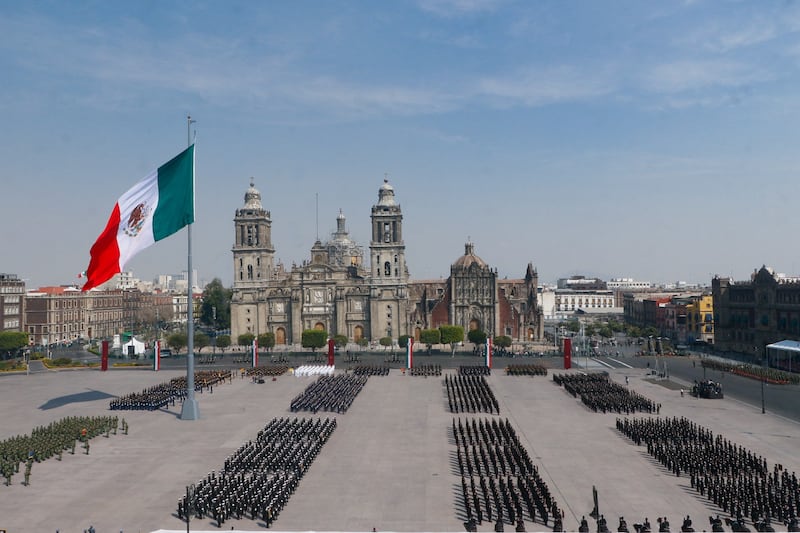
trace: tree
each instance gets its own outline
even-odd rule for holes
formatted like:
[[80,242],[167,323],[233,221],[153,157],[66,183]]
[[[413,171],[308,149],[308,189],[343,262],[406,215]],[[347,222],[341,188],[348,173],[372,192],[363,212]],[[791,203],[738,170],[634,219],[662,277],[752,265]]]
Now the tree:
[[408,347],[410,335],[402,335],[398,337],[398,345],[402,348],[406,349]]
[[568,330],[573,332],[576,333],[580,331],[581,327],[579,320],[575,319],[573,319],[568,322],[565,325],[567,329]]
[[369,341],[367,338],[363,337],[357,341],[357,343],[358,345],[363,348],[368,346],[369,345]]
[[230,304],[232,293],[232,289],[225,288],[220,279],[214,278],[204,289],[201,301],[199,319],[201,323],[214,329],[229,329],[231,324],[230,311]]
[[28,345],[29,341],[29,333],[13,331],[2,331],[0,334],[0,353],[3,353],[3,359],[10,357],[21,348]]
[[341,349],[345,347],[347,347],[346,346],[348,342],[348,338],[344,335],[340,334],[333,336],[334,343],[337,348]]
[[246,347],[251,346],[254,339],[255,339],[255,335],[251,333],[246,333],[238,335],[237,342],[238,346]]
[[168,336],[167,340],[167,344],[175,350],[176,352],[180,352],[183,348],[187,346],[187,334],[184,332],[177,332]]
[[275,345],[275,337],[274,333],[270,332],[259,334],[257,339],[259,348],[263,348],[269,350],[271,350]]
[[463,342],[464,336],[464,329],[462,326],[454,325],[442,325],[439,329],[441,333],[441,341],[442,343],[451,345],[451,354],[454,355],[455,351],[455,347],[457,343]]
[[216,337],[216,346],[224,353],[225,348],[228,348],[231,344],[231,339],[230,335],[221,335]]
[[512,343],[512,338],[505,335],[497,336],[493,339],[493,345],[498,348],[506,349],[511,347]]
[[386,336],[379,339],[379,344],[385,348],[393,345],[392,337]]
[[425,329],[420,332],[420,342],[425,344],[427,348],[428,353],[430,356],[432,345],[441,343],[441,333],[439,329]]
[[210,340],[209,336],[204,333],[200,332],[194,332],[194,349],[195,347],[199,353],[202,349],[210,345]]
[[477,346],[480,345],[485,344],[487,337],[487,333],[479,329],[473,329],[468,332],[467,335],[468,340]]
[[320,348],[324,346],[326,343],[328,335],[326,331],[317,329],[309,329],[303,331],[301,337],[301,345],[305,348],[311,348],[314,353]]

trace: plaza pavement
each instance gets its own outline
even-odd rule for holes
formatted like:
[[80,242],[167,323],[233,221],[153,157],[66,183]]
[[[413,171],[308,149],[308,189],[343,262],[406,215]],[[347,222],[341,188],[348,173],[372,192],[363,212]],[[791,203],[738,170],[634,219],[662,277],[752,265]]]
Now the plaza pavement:
[[[156,412],[108,410],[109,399],[160,383],[185,372],[113,369],[107,372],[83,370],[0,376],[0,439],[28,433],[36,426],[74,415],[117,415],[126,419],[131,432],[92,439],[89,456],[78,451],[33,465],[30,486],[23,486],[21,473],[15,476],[11,486],[0,485],[0,529],[12,533],[79,533],[93,525],[97,533],[186,531],[186,524],[176,517],[176,504],[188,485],[221,467],[226,457],[257,434],[273,417],[337,417],[338,426],[272,527],[279,531],[453,531],[464,531],[455,445],[450,429],[453,418],[493,418],[486,414],[449,414],[443,378],[407,376],[395,369],[386,377],[371,377],[346,414],[290,413],[289,402],[316,378],[284,376],[260,385],[241,378],[214,387],[213,393],[197,394],[202,419],[190,422],[179,420],[180,405]],[[592,487],[598,488],[600,508],[614,531],[619,516],[625,516],[631,529],[646,516],[655,527],[657,516],[669,516],[673,531],[678,531],[683,517],[690,514],[698,531],[709,529],[708,516],[722,512],[694,492],[687,477],[676,477],[615,431],[616,414],[595,414],[552,382],[552,376],[522,377],[504,375],[502,361],[487,379],[501,406],[499,416],[510,421],[565,514],[564,527],[575,532],[581,517],[592,511]],[[701,400],[678,394],[684,383],[651,381],[642,369],[610,370],[612,378],[622,383],[628,375],[631,388],[662,405],[660,417],[684,416],[767,458],[770,467],[778,461],[791,471],[800,472],[800,461],[796,452],[800,426],[731,399]],[[232,519],[223,525],[225,530],[264,531],[262,522]],[[192,520],[191,531],[219,531],[211,520]],[[527,531],[548,530],[542,524],[527,523]],[[483,522],[478,531],[493,531],[493,524]]]

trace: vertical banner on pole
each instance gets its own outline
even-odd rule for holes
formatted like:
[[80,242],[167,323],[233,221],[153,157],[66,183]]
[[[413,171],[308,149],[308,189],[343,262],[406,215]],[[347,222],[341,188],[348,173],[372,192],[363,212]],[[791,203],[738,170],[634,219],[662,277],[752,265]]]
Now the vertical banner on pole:
[[258,343],[257,339],[253,339],[252,348],[252,367],[255,368],[258,366]]
[[106,340],[102,341],[101,364],[101,370],[107,372],[108,368],[109,342]]
[[564,365],[564,369],[571,369],[571,338],[567,337],[563,339],[563,349]]
[[487,336],[486,343],[486,364],[487,368],[491,369],[492,367],[492,341],[491,337]]
[[154,344],[154,356],[153,371],[159,371],[161,363],[160,361],[161,355],[161,341],[157,340]]
[[414,368],[413,367],[413,346],[414,340],[411,336],[408,340],[407,349],[407,365],[408,369]]
[[335,364],[334,356],[335,350],[335,343],[334,339],[329,339],[328,342],[328,363],[327,361],[328,366],[334,366]]

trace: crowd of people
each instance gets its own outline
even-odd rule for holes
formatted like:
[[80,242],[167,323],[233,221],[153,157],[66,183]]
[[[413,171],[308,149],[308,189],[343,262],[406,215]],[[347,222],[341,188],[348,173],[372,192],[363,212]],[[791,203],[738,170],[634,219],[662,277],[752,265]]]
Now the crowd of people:
[[225,521],[233,517],[240,519],[262,520],[265,527],[270,527],[296,489],[297,485],[337,426],[336,418],[317,419],[275,418],[251,440],[226,459],[221,471],[210,473],[187,490],[187,494],[178,501],[177,514],[184,521],[190,520],[192,516],[201,519],[205,517],[212,518],[220,529]]
[[[30,484],[30,477],[33,463],[39,463],[56,456],[60,461],[65,450],[75,455],[76,445],[80,444],[88,455],[89,440],[101,435],[116,434],[119,426],[119,418],[115,416],[71,416],[33,429],[30,435],[19,435],[0,441],[0,471],[7,485],[11,484],[13,475],[19,473],[21,465],[25,464],[24,476],[26,485]],[[123,418],[122,425],[127,434],[127,424]]]
[[622,414],[629,414],[637,412],[660,413],[660,405],[640,394],[610,380],[607,373],[591,373],[589,374],[553,374],[553,381],[561,386],[574,397],[580,396],[581,401],[590,409],[596,412],[614,412]]
[[515,364],[506,366],[506,371],[507,375],[521,376],[546,376],[548,373],[548,368],[540,364]]
[[538,522],[547,526],[552,522],[553,531],[563,531],[563,514],[545,482],[541,478],[527,451],[522,445],[508,420],[487,419],[478,421],[474,418],[464,421],[453,419],[452,430],[457,449],[458,468],[461,479],[461,490],[466,520],[464,524],[466,531],[477,531],[477,525],[485,521],[495,524],[495,531],[503,531],[503,524],[508,523],[516,526],[516,531],[525,531],[525,521]]
[[718,371],[731,373],[755,379],[763,379],[776,384],[800,384],[800,374],[794,372],[790,372],[774,368],[742,363],[723,361],[716,359],[706,358],[701,361],[701,365],[705,368]]
[[452,376],[446,373],[444,382],[445,384],[450,412],[455,413],[474,412],[480,412],[492,414],[499,413],[499,404],[486,379],[483,375],[462,375]]
[[329,376],[320,376],[315,382],[311,384],[299,395],[291,401],[290,408],[291,412],[308,411],[315,413],[321,410],[330,412],[343,413],[347,411],[356,397],[368,380],[368,375],[340,374]]
[[692,487],[701,495],[707,498],[731,515],[731,523],[741,524],[748,517],[756,528],[770,527],[771,520],[777,520],[787,525],[797,523],[797,513],[800,506],[800,488],[796,474],[790,473],[777,463],[770,472],[766,459],[685,418],[644,418],[636,419],[617,419],[617,429],[638,445],[646,444],[648,453],[676,475],[689,477]]
[[[140,392],[132,393],[115,398],[110,401],[109,410],[145,410],[152,411],[168,407],[175,404],[178,400],[183,401],[187,396],[187,381],[185,376],[174,378],[167,382],[146,388]],[[205,370],[194,372],[194,385],[195,391],[202,392],[206,390],[213,393],[213,385],[227,381],[232,381],[233,375],[230,370]]]

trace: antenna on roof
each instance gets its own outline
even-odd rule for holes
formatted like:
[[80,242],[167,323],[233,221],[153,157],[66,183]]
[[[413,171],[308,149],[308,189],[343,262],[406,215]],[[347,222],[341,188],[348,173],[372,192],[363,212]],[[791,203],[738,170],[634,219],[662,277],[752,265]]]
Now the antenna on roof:
[[315,226],[316,236],[315,240],[318,241],[319,239],[319,226],[318,205],[318,193],[315,193]]

